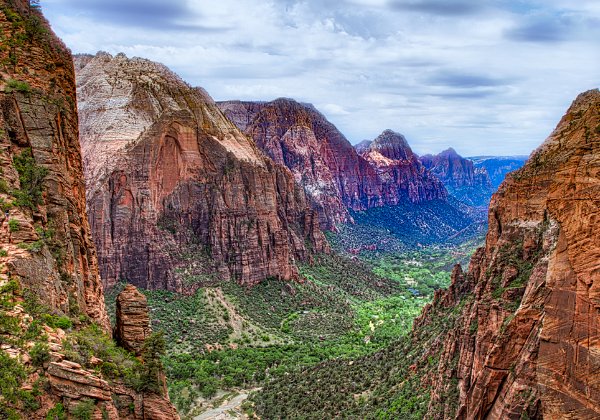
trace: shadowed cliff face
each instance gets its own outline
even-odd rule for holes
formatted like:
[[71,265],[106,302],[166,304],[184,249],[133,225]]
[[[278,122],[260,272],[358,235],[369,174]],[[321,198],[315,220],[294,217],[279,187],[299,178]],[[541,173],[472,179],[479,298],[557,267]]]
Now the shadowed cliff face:
[[2,44],[11,46],[0,50],[0,177],[0,202],[3,208],[0,215],[0,246],[7,254],[0,256],[0,284],[7,282],[9,273],[19,281],[23,287],[33,290],[47,306],[68,314],[85,313],[108,331],[109,325],[104,304],[96,257],[85,210],[85,191],[78,138],[77,113],[75,102],[74,72],[70,52],[50,31],[45,19],[25,1],[2,1],[0,5],[0,30],[3,37]]
[[109,287],[122,278],[144,288],[162,288],[177,291],[189,290],[216,277],[234,279],[243,284],[254,284],[269,276],[290,279],[297,277],[296,261],[309,259],[312,251],[326,251],[327,245],[318,225],[318,218],[288,170],[269,159],[221,113],[212,100],[204,91],[190,87],[162,65],[145,60],[99,53],[96,57],[76,56],[81,139],[88,191],[87,196],[90,220],[98,250],[101,274]]
[[423,165],[443,182],[449,193],[453,195],[458,199],[466,204],[476,206],[487,206],[494,190],[488,174],[485,168],[481,168],[475,167],[472,161],[458,155],[454,149],[450,148],[435,156],[429,155],[425,155],[419,158]]
[[290,99],[278,99],[268,103],[241,102],[237,101],[221,102],[217,105],[238,127],[255,140],[256,144],[276,162],[286,166],[292,171],[297,182],[302,185],[313,206],[319,213],[322,228],[333,229],[337,223],[352,221],[347,209],[358,211],[409,201],[415,203],[436,199],[446,199],[446,191],[438,180],[428,178],[419,162],[415,160],[407,144],[390,147],[400,153],[407,148],[410,156],[390,156],[391,162],[383,162],[378,151],[372,150],[373,155],[358,153],[343,135],[320,113],[311,105],[302,104]]
[[[548,139],[531,157],[525,166],[508,177],[492,200],[489,215],[489,229],[485,247],[475,253],[467,274],[455,273],[450,291],[436,297],[434,306],[455,304],[460,296],[472,295],[458,321],[445,338],[437,375],[432,378],[433,390],[430,413],[445,407],[446,417],[453,417],[452,401],[445,399],[454,377],[458,384],[458,417],[463,418],[520,418],[525,412],[530,418],[561,419],[596,418],[600,416],[600,343],[597,339],[600,335],[600,248],[596,241],[600,225],[600,91],[595,90],[580,94]],[[427,310],[414,329],[426,328],[430,321]]]

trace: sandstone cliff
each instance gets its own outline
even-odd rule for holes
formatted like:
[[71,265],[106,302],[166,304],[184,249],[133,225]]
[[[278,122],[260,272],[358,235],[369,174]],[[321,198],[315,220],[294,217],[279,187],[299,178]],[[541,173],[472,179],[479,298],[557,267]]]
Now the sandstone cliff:
[[70,53],[63,44],[49,33],[47,24],[37,9],[31,9],[27,1],[1,1],[0,26],[4,45],[11,47],[0,49],[0,163],[0,202],[2,206],[0,217],[0,248],[4,251],[0,257],[0,283],[6,282],[8,272],[25,287],[35,291],[46,304],[64,313],[83,313],[105,328],[109,328],[95,253],[85,210],[85,191],[78,139],[77,111],[75,101],[74,71]]
[[95,251],[86,215],[85,190],[79,142],[74,69],[70,52],[54,35],[37,7],[24,0],[0,1],[0,146],[0,357],[0,418],[25,418],[38,419],[75,417],[81,418],[172,419],[177,417],[163,389],[144,386],[145,367],[140,361],[112,343]]
[[420,159],[424,166],[429,170],[443,182],[449,193],[465,204],[475,206],[487,206],[494,191],[488,174],[485,168],[479,167],[475,167],[472,161],[458,155],[454,149],[450,148],[437,155],[424,155]]
[[531,157],[525,166],[508,177],[492,200],[489,213],[489,229],[485,246],[474,255],[467,273],[463,274],[457,269],[453,275],[453,285],[448,292],[438,294],[434,303],[416,324],[415,332],[426,329],[436,308],[455,305],[460,299],[464,308],[454,325],[441,342],[440,363],[436,374],[430,377],[432,393],[428,417],[480,419],[485,418],[498,419],[515,418],[576,419],[600,417],[600,379],[597,367],[600,363],[600,299],[599,294],[600,250],[595,241],[600,224],[598,201],[600,192],[600,91],[594,90],[582,94],[576,99],[553,133]]
[[[255,140],[256,144],[278,163],[285,165],[292,171],[297,182],[302,185],[314,208],[318,210],[322,228],[332,229],[340,222],[353,221],[347,209],[358,211],[406,202],[417,203],[434,199],[445,199],[446,192],[442,185],[425,172],[419,162],[412,158],[412,151],[407,159],[391,157],[391,161],[383,162],[378,151],[372,149],[372,158],[359,155],[342,133],[311,105],[299,103],[291,99],[282,98],[268,103],[232,101],[218,103],[223,111],[238,127]],[[385,134],[379,141],[384,142]]]
[[297,277],[296,261],[309,259],[311,252],[327,250],[327,243],[319,228],[318,217],[288,170],[269,159],[221,113],[213,101],[203,90],[192,88],[162,65],[141,59],[99,53],[95,56],[77,56],[76,60],[82,153],[88,187],[87,198],[90,222],[98,250],[100,270],[106,285],[110,287],[122,278],[141,287],[185,291],[211,280],[214,272],[221,278],[232,278],[242,284],[254,284],[269,276],[290,279]]

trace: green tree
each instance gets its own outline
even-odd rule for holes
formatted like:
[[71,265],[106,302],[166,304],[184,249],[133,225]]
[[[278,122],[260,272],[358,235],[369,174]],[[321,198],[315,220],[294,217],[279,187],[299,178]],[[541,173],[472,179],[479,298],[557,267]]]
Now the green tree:
[[163,367],[161,357],[166,353],[166,345],[163,330],[150,335],[145,341],[142,350],[142,356],[144,363],[144,368],[143,377],[146,391],[154,392],[159,394],[163,392],[162,381],[162,377]]

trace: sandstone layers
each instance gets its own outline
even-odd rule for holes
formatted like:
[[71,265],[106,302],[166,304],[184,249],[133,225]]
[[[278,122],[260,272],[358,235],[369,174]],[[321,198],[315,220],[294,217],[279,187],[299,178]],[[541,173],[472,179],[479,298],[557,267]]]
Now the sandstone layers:
[[[0,248],[7,250],[7,255],[0,258],[0,282],[6,281],[9,271],[23,286],[36,291],[44,303],[65,313],[83,312],[108,331],[109,326],[95,252],[86,215],[85,192],[79,142],[73,65],[70,52],[59,40],[48,33],[47,24],[39,12],[31,10],[28,1],[1,1],[0,32],[11,48],[0,50],[0,166],[3,185],[0,194],[4,209],[0,215]],[[36,166],[45,168],[46,176],[38,183],[43,191],[40,203],[29,208],[5,204],[14,201],[14,191],[30,186],[22,186],[13,160],[30,149]],[[40,251],[32,252],[25,250],[32,245]],[[13,221],[13,228],[9,228],[9,220]]]
[[[450,291],[437,294],[434,305],[453,306],[462,297],[464,309],[453,329],[443,338],[439,369],[430,380],[433,388],[429,414],[443,412],[445,417],[502,419],[511,418],[578,419],[600,417],[600,293],[600,250],[597,239],[600,226],[600,91],[594,90],[582,94],[576,99],[553,133],[531,157],[525,166],[508,177],[492,200],[489,215],[489,229],[485,246],[474,254],[467,274],[455,269]],[[415,329],[427,328],[429,308],[416,324]],[[457,383],[458,401],[447,397]],[[453,402],[459,403],[455,412]]]
[[[17,397],[0,394],[0,417],[41,419],[52,417],[48,410],[55,408],[70,412],[77,406],[91,404],[89,409],[94,418],[155,419],[177,419],[177,414],[164,393],[138,392],[118,380],[108,380],[97,371],[70,360],[75,352],[64,345],[72,337],[60,328],[47,326],[59,319],[64,327],[76,329],[92,322],[104,330],[103,339],[109,342],[110,329],[95,251],[86,214],[85,190],[79,141],[74,68],[70,52],[54,35],[37,7],[24,0],[0,0],[0,34],[2,41],[0,52],[0,239],[0,282],[2,296],[0,310],[3,325],[0,334],[2,356],[11,358],[19,369],[2,366],[7,383],[3,384],[3,391],[19,387]],[[89,359],[98,365],[104,362],[94,357]],[[21,376],[11,377],[12,372],[21,372]],[[30,398],[24,402],[21,392]]]
[[[318,210],[322,228],[333,229],[337,223],[353,221],[347,209],[359,211],[382,206],[393,206],[401,202],[418,203],[434,199],[446,199],[446,191],[440,182],[425,171],[404,140],[399,142],[401,136],[390,131],[384,132],[373,145],[373,150],[366,154],[359,154],[338,129],[311,105],[299,103],[291,99],[281,98],[268,103],[231,101],[217,103],[222,111],[243,131],[254,140],[259,147],[276,162],[288,167],[294,175],[296,182],[302,185],[314,208]],[[389,144],[387,150],[405,150],[396,156],[385,156],[375,149],[386,140]]]
[[100,53],[95,56],[77,56],[76,63],[82,151],[88,188],[87,197],[90,222],[98,250],[100,270],[106,285],[110,287],[122,279],[142,287],[186,291],[215,278],[231,278],[242,284],[254,284],[270,276],[289,280],[297,277],[296,261],[307,260],[313,252],[327,250],[327,244],[319,226],[318,216],[288,170],[267,157],[223,115],[206,92],[188,85],[162,65],[141,59]]

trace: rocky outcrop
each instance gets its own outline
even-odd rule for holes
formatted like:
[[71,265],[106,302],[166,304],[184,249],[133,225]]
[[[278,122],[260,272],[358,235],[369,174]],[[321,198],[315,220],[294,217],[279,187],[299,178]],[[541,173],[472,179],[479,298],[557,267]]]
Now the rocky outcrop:
[[372,142],[367,144],[363,143],[359,146],[360,155],[369,162],[376,171],[382,182],[382,192],[385,202],[391,205],[396,205],[403,201],[408,201],[415,204],[433,200],[444,200],[448,197],[444,185],[423,166],[408,144],[404,136],[391,130],[386,130]]
[[145,340],[151,333],[150,321],[146,297],[133,285],[127,285],[121,293],[117,296],[116,305],[116,319],[114,331],[114,338],[120,346],[132,352],[138,356],[141,355],[143,345]]
[[41,13],[27,1],[0,1],[0,32],[4,38],[3,44],[12,46],[0,50],[0,188],[0,247],[3,251],[0,257],[0,284],[6,282],[9,274],[25,287],[34,291],[46,305],[66,314],[86,314],[105,329],[109,329],[95,252],[85,211],[85,190],[78,138],[77,111],[75,101],[74,72],[70,52],[51,32]]
[[415,334],[432,322],[428,314],[435,306],[456,304],[460,299],[463,309],[453,328],[443,338],[438,369],[435,375],[429,377],[432,393],[428,417],[479,419],[531,418],[560,419],[600,418],[600,379],[597,367],[600,363],[600,344],[597,339],[600,334],[600,297],[599,293],[600,250],[595,241],[600,224],[597,202],[600,193],[600,91],[594,90],[582,94],[576,99],[553,133],[531,157],[525,166],[508,177],[492,200],[489,213],[489,229],[485,246],[474,255],[467,273],[454,272],[451,290],[437,295],[433,304],[416,323]]
[[[410,152],[411,157],[403,161],[400,156],[384,163],[377,151],[372,149],[373,156],[368,159],[358,154],[342,133],[311,105],[299,103],[291,99],[281,98],[268,103],[232,101],[218,103],[219,107],[238,127],[255,140],[256,144],[276,162],[286,166],[291,170],[297,182],[302,185],[314,208],[319,212],[321,225],[324,229],[334,229],[337,223],[353,221],[347,209],[358,211],[410,201],[416,203],[434,199],[443,199],[447,196],[443,186],[426,173]],[[385,134],[379,141],[384,143]]]
[[423,165],[443,182],[449,193],[465,204],[475,206],[487,206],[494,191],[487,171],[482,167],[475,167],[472,161],[458,155],[454,149],[450,148],[437,155],[425,155],[419,158]]
[[319,228],[318,217],[288,170],[269,159],[220,112],[213,101],[203,90],[192,88],[162,65],[141,59],[100,53],[95,56],[77,56],[76,61],[82,150],[88,190],[87,195],[90,222],[98,250],[100,270],[106,285],[110,287],[122,278],[140,287],[187,291],[216,278],[231,278],[243,284],[255,284],[267,277],[297,278],[297,261],[308,260],[313,251],[326,251],[328,246]]

